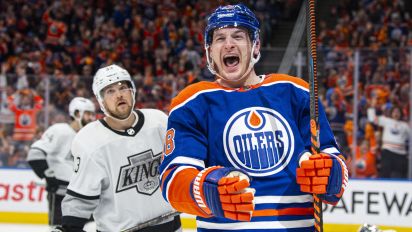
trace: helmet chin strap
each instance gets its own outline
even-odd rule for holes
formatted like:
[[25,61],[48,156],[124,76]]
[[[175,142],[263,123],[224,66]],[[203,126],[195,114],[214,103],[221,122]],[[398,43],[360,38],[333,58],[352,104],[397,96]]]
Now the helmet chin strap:
[[81,118],[76,118],[75,120],[77,121],[80,127],[80,130],[83,126],[83,124]]
[[212,74],[217,76],[222,79],[228,82],[236,82],[241,80],[250,73],[255,64],[258,62],[261,56],[260,51],[255,59],[254,54],[254,52],[257,42],[256,40],[253,44],[251,51],[251,57],[250,61],[248,65],[248,68],[243,75],[238,78],[234,79],[229,79],[224,77],[217,73],[213,66],[212,61],[209,56],[209,49],[208,51],[209,46],[207,45],[205,51],[206,49],[207,66],[209,70]]
[[82,120],[84,112],[80,111],[78,111],[79,113],[79,117],[74,117],[75,121],[79,124],[80,128],[80,129],[84,126],[82,122]]

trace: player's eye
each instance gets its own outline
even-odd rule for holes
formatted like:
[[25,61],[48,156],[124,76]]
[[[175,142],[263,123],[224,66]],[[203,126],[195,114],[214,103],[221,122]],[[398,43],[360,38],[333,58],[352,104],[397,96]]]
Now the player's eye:
[[127,85],[123,85],[118,89],[123,92],[124,91],[129,90],[129,87]]
[[235,33],[232,37],[236,39],[242,39],[246,38],[246,34],[243,32],[239,32]]
[[108,89],[106,89],[104,93],[106,95],[110,96],[114,95],[115,91],[114,89],[110,88]]
[[222,36],[217,36],[216,38],[215,36],[215,41],[224,41],[225,38]]

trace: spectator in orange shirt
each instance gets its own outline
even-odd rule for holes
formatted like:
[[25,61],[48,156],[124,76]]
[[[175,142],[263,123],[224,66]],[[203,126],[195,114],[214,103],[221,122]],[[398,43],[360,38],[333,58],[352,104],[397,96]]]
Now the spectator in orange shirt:
[[33,138],[36,132],[37,124],[37,113],[42,109],[43,105],[43,99],[33,91],[29,89],[24,89],[19,91],[16,97],[13,96],[9,97],[9,107],[11,111],[15,113],[15,120],[13,136],[13,140],[23,142],[30,142]]
[[356,177],[361,178],[373,178],[377,177],[376,158],[375,154],[373,153],[372,152],[368,140],[364,139],[361,138],[360,144],[361,145],[357,146],[356,152],[355,165],[355,169]]
[[60,6],[59,2],[55,2],[53,6],[46,10],[46,11],[43,15],[42,19],[45,24],[47,24],[47,30],[45,43],[54,51],[61,51],[66,38],[67,26],[62,20],[64,12],[63,14],[64,9]]

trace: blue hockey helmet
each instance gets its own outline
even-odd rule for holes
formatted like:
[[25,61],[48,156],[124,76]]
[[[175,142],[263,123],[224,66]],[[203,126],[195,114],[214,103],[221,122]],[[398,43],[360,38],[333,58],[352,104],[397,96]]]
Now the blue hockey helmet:
[[258,20],[255,15],[249,8],[242,4],[238,4],[236,5],[231,5],[221,6],[216,9],[208,18],[204,36],[205,42],[205,47],[209,46],[212,40],[213,32],[216,29],[228,27],[242,27],[248,30],[250,36],[252,41],[255,42],[259,39],[259,30],[260,24]]

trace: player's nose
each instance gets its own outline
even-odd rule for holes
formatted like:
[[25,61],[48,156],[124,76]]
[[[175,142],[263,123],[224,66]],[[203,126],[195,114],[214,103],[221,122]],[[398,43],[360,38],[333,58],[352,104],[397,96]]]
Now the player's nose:
[[226,49],[230,49],[234,47],[235,44],[232,38],[229,38],[225,39],[224,45]]

